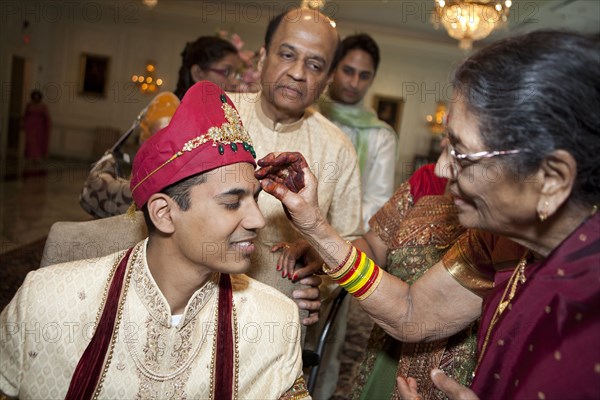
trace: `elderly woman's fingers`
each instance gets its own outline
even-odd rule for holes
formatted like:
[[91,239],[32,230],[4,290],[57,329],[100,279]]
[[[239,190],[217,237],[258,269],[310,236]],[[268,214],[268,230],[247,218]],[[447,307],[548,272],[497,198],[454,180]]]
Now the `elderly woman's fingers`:
[[303,234],[309,234],[313,230],[326,222],[319,208],[317,189],[317,180],[308,167],[306,161],[300,153],[282,153],[277,156],[270,154],[259,161],[260,169],[255,172],[255,176],[260,180],[263,190],[281,201],[286,215]]
[[285,152],[277,154],[271,153],[262,159],[257,161],[260,168],[254,173],[258,180],[267,179],[282,183],[292,192],[297,193],[304,188],[304,171],[308,169],[308,165],[301,153],[295,152]]
[[449,377],[441,370],[436,368],[431,371],[431,378],[436,387],[443,392],[452,400],[479,400],[478,396],[474,392],[468,388],[462,385],[453,379]]

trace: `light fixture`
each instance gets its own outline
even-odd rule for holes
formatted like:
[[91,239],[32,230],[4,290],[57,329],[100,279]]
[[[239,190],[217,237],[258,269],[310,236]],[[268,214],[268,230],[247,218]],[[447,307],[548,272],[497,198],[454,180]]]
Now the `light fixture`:
[[436,105],[436,109],[434,115],[427,115],[426,118],[429,130],[433,135],[439,135],[443,133],[446,125],[447,108],[446,104],[442,101],[438,101]]
[[153,93],[161,87],[164,81],[160,78],[156,78],[156,70],[155,63],[149,60],[146,65],[145,72],[143,75],[133,75],[132,80],[138,87],[141,93],[145,94],[149,93]]
[[301,3],[300,8],[307,8],[315,10],[321,10],[325,5],[325,0],[302,0]]
[[142,2],[147,8],[152,9],[157,5],[158,1],[159,0],[142,0]]
[[459,48],[466,50],[470,50],[474,41],[483,39],[489,35],[493,30],[505,24],[508,18],[510,8],[512,5],[512,0],[435,0],[435,12],[432,16],[433,23],[438,29],[440,22],[452,38],[459,40]]

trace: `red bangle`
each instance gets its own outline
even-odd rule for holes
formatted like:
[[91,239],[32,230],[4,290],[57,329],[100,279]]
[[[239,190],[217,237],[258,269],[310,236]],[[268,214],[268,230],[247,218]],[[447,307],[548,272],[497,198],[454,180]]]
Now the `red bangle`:
[[338,266],[333,269],[329,269],[325,272],[330,275],[334,274],[344,267],[350,258],[353,252],[354,246],[351,245],[350,242],[346,241],[346,243],[350,244],[350,248],[348,253],[345,258]]
[[358,298],[368,291],[377,278],[378,277],[380,268],[376,265],[373,273],[369,279],[362,288],[361,288],[353,294],[353,296]]
[[361,261],[363,254],[360,250],[357,249],[357,255],[356,260],[353,266],[342,276],[338,279],[337,278],[337,283],[341,285],[342,285],[348,281],[361,263]]

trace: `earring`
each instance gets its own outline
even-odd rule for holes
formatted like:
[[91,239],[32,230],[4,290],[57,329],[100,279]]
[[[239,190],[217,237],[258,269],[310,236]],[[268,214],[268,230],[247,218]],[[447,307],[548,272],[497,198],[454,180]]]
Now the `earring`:
[[548,201],[545,201],[543,206],[543,210],[539,211],[538,212],[538,216],[540,221],[542,222],[546,221],[548,217],[548,213],[549,203]]

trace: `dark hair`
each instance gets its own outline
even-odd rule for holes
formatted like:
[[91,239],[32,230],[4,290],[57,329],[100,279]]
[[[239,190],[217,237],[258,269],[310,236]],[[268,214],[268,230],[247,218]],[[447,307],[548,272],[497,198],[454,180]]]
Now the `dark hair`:
[[577,162],[577,175],[572,194],[573,199],[590,205],[600,201],[600,164],[597,159],[600,152],[600,119],[597,114],[600,107],[600,42],[597,37],[557,31],[539,31],[502,40],[485,47],[464,61],[455,71],[453,83],[465,105],[467,111],[477,119],[484,145],[490,150],[503,150],[520,149],[520,153],[503,158],[504,162],[513,172],[528,175],[538,167],[543,158],[554,150],[562,149],[570,153]]
[[31,91],[30,95],[30,99],[33,100],[35,96],[39,96],[39,99],[42,100],[43,98],[42,92],[40,91],[41,90],[35,89]]
[[217,62],[229,54],[238,54],[238,51],[233,44],[228,41],[218,37],[212,36],[203,36],[192,42],[188,42],[181,55],[182,59],[182,63],[179,72],[179,76],[175,92],[178,98],[182,99],[187,90],[195,83],[191,75],[191,67],[196,64],[203,70],[208,70],[213,63]]
[[[206,173],[200,173],[184,179],[166,187],[160,191],[160,192],[165,194],[174,200],[181,210],[186,211],[190,208],[190,192],[192,187],[206,182],[208,177]],[[142,208],[144,217],[149,233],[155,231],[156,229],[149,215],[147,204],[145,204]]]
[[[298,8],[292,8],[294,9],[289,9],[277,15],[270,20],[265,34],[264,45],[265,50],[268,54],[272,39],[284,18],[291,10],[301,10]],[[342,44],[338,33],[338,41],[332,61],[331,65],[328,72],[331,73],[337,66],[342,57]],[[322,18],[328,18],[328,17],[322,14]],[[312,12],[318,12],[317,10]]]
[[380,61],[380,52],[379,48],[377,44],[372,37],[364,33],[353,35],[347,37],[342,41],[342,45],[341,54],[340,60],[344,58],[350,51],[357,49],[361,50],[365,52],[371,56],[374,66],[375,71],[377,71]]

